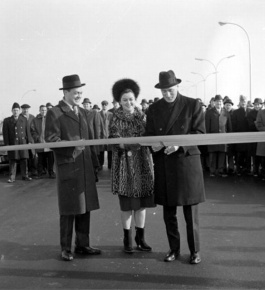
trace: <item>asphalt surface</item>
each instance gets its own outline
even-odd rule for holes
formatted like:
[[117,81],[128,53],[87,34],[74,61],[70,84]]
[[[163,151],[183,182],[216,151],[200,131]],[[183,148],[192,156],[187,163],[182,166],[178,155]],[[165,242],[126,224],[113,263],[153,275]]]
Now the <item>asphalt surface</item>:
[[210,178],[206,174],[205,181],[207,201],[200,206],[201,245],[202,263],[197,265],[188,264],[189,253],[186,240],[185,226],[181,207],[178,213],[180,222],[181,242],[181,255],[179,259],[171,263],[165,263],[163,259],[165,254],[169,249],[162,217],[162,208],[158,206],[147,211],[146,230],[146,240],[154,250],[150,253],[135,252],[131,255],[123,253],[122,242],[123,234],[117,197],[112,195],[110,188],[111,183],[109,170],[105,168],[99,175],[98,191],[101,209],[92,212],[91,229],[91,245],[102,249],[102,255],[86,257],[76,256],[72,262],[60,261],[59,233],[59,224],[57,203],[56,180],[46,178],[30,182],[22,181],[19,175],[15,184],[8,184],[3,169],[0,173],[0,289],[265,289],[265,182],[252,177],[244,177]]

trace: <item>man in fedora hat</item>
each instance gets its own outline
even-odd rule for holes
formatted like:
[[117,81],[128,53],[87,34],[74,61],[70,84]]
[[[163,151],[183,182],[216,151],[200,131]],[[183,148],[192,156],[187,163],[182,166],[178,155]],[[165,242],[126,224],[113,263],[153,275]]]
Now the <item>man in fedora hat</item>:
[[92,104],[89,98],[84,98],[83,102],[82,103],[84,109],[90,111],[92,107]]
[[142,99],[141,103],[140,104],[142,108],[142,113],[143,111],[146,115],[148,110],[149,105],[148,101],[146,99]]
[[[170,248],[163,261],[169,262],[173,261],[180,255],[180,235],[178,230],[177,211],[177,206],[183,206],[183,210],[186,223],[188,244],[190,252],[190,264],[196,264],[200,263],[201,259],[199,252],[200,248],[198,215],[198,204],[205,201],[204,183],[200,158],[200,152],[196,146],[165,146],[161,144],[152,146],[153,153],[155,180],[154,192],[155,196],[155,203],[163,206],[163,215]],[[166,72],[164,71],[159,73],[159,83],[154,87],[161,90],[163,98],[156,102],[150,106],[147,115],[146,135],[151,136],[174,135],[199,134],[205,133],[204,116],[200,103],[197,100],[183,96],[178,91],[178,84],[182,81],[176,78],[174,72],[171,70]]]
[[[90,247],[89,235],[90,233],[90,212],[99,208],[99,203],[95,180],[94,166],[98,166],[94,151],[88,146],[78,146],[76,147],[69,147],[53,149],[55,158],[60,219],[60,233],[61,255],[62,259],[66,261],[73,261],[73,255],[71,251],[71,247],[73,228],[74,223],[76,235],[75,242],[75,253],[83,255],[95,255],[100,254],[100,250]],[[85,84],[81,82],[78,75],[71,75],[63,77],[63,87],[59,90],[63,90],[64,97],[59,104],[48,111],[46,116],[45,139],[46,142],[74,141],[85,139],[84,140],[92,139],[92,134],[88,119],[86,110],[79,107],[82,95],[82,88]]]

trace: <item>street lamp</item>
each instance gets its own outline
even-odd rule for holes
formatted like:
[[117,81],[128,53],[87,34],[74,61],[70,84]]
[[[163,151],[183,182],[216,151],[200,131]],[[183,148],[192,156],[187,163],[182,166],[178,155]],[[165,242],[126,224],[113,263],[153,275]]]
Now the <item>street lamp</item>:
[[225,57],[220,60],[219,61],[216,65],[214,63],[207,59],[199,58],[195,58],[195,60],[200,61],[206,61],[210,63],[214,68],[215,72],[216,90],[216,96],[217,94],[217,73],[218,73],[217,69],[219,65],[223,60],[231,58],[235,56],[236,55],[232,55]]
[[220,26],[222,26],[228,24],[234,25],[239,27],[240,28],[244,31],[246,35],[248,40],[249,54],[249,89],[250,101],[252,100],[251,93],[251,54],[250,41],[249,36],[247,32],[243,27],[238,24],[229,22],[218,22]]
[[192,72],[190,73],[194,74],[199,75],[202,77],[202,81],[204,82],[204,101],[205,103],[205,98],[206,84],[205,83],[207,79],[210,75],[216,74],[216,72],[213,72],[209,74],[205,77],[201,74],[200,73]]
[[21,100],[22,100],[24,96],[30,92],[34,91],[35,93],[36,91],[36,89],[32,89],[27,91],[22,95]]

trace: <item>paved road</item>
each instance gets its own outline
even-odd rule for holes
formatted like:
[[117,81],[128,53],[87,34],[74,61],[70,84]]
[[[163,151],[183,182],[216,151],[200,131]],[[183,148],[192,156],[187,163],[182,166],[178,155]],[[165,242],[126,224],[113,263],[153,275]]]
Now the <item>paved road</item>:
[[181,207],[179,211],[181,239],[181,255],[180,259],[172,263],[163,262],[164,255],[168,248],[164,225],[162,219],[162,211],[160,206],[148,210],[146,230],[146,237],[148,242],[153,248],[153,253],[143,253],[139,252],[129,255],[122,252],[122,230],[117,197],[112,195],[110,191],[110,178],[108,169],[104,169],[100,174],[100,180],[98,187],[101,209],[92,213],[91,238],[91,244],[102,249],[102,256],[84,258],[76,257],[73,262],[64,262],[60,260],[58,213],[56,190],[56,181],[48,179],[36,180],[29,182],[18,180],[13,184],[6,183],[7,177],[0,171],[0,289],[265,289],[265,183],[250,177],[241,178],[233,177],[211,179],[205,176],[205,182],[207,194],[207,202],[201,205],[200,214],[202,249],[202,263],[198,265],[187,264],[189,255],[186,241],[185,226],[183,220]]

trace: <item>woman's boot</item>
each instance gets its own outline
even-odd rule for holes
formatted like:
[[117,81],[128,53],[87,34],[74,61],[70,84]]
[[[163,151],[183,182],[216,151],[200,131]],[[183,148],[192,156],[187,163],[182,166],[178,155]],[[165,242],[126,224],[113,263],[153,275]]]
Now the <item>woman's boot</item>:
[[133,253],[134,251],[132,245],[132,229],[124,229],[124,237],[123,241],[124,245],[124,252],[129,253]]
[[144,228],[134,227],[136,228],[136,232],[135,241],[137,245],[137,249],[141,251],[150,251],[153,249],[145,242],[144,233]]

